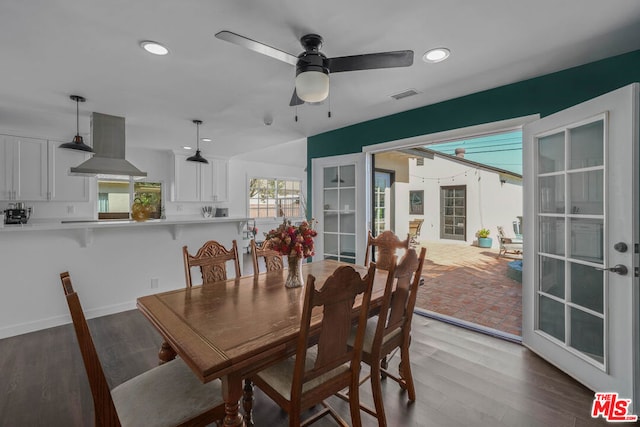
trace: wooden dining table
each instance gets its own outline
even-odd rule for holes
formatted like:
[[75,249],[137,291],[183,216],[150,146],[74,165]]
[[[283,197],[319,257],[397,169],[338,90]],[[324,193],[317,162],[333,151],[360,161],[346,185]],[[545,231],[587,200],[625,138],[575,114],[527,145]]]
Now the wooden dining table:
[[[239,413],[240,399],[244,396],[247,424],[252,424],[251,415],[252,393],[250,383],[243,388],[243,380],[269,365],[285,359],[295,353],[304,299],[304,288],[286,288],[284,284],[288,273],[286,269],[195,286],[142,297],[137,299],[137,306],[144,316],[148,318],[163,336],[170,347],[163,350],[175,351],[203,382],[221,379],[226,415],[224,421],[225,426],[244,426],[244,417]],[[309,273],[316,278],[316,286],[320,288],[327,278],[339,267],[347,264],[331,260],[324,260],[303,264],[302,271],[305,279]],[[378,270],[375,277],[371,303],[372,311],[380,305],[387,276],[386,271]],[[313,315],[312,324],[319,325],[322,316],[319,311]],[[366,267],[352,265],[363,277],[367,271]]]

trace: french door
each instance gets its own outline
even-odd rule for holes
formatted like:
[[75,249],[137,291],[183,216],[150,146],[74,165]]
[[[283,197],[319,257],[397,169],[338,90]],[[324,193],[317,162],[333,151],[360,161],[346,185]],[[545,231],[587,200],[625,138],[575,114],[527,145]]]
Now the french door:
[[312,159],[313,189],[313,199],[312,216],[319,221],[316,227],[318,234],[315,243],[315,253],[314,260],[325,259],[333,259],[345,262],[361,264],[364,262],[364,254],[366,242],[365,223],[365,211],[366,213],[364,154],[346,155]]
[[635,412],[639,406],[639,375],[638,306],[640,301],[637,276],[638,256],[638,84],[632,84],[524,126],[524,213],[523,344],[596,392],[618,392],[621,398],[633,399]]

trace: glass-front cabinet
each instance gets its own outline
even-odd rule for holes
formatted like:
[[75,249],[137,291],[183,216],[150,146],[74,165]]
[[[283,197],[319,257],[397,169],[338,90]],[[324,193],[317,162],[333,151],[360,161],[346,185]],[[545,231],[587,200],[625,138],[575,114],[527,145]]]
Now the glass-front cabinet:
[[355,263],[356,257],[356,197],[355,164],[340,166],[323,167],[323,206],[322,206],[324,230],[322,238],[324,243],[324,258],[337,260],[351,263]]
[[369,206],[365,189],[365,153],[352,154],[319,158],[312,159],[312,203],[311,216],[317,220],[316,228],[318,235],[315,240],[315,253],[314,260],[329,259],[348,263],[363,264],[366,245],[366,211],[365,206]]

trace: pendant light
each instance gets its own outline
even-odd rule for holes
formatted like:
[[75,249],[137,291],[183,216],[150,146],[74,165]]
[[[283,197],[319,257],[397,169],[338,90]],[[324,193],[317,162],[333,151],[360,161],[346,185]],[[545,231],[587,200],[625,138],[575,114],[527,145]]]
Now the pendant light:
[[197,149],[195,155],[191,156],[186,159],[188,161],[204,163],[209,164],[208,160],[203,157],[202,156],[200,152],[199,145],[200,138],[199,137],[199,127],[202,123],[202,121],[200,120],[192,120],[194,121],[192,122],[196,124],[197,132]]
[[89,146],[84,143],[83,138],[79,133],[79,102],[85,102],[86,100],[84,97],[76,95],[71,95],[70,98],[76,102],[76,119],[77,129],[76,134],[72,142],[65,143],[60,145],[60,148],[64,148],[77,150],[89,152],[94,152],[93,148]]

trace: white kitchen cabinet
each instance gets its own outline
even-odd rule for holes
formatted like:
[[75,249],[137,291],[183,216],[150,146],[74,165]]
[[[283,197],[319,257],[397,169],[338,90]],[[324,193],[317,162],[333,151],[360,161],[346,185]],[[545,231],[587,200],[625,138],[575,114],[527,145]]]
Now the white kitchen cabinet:
[[217,202],[223,202],[228,201],[228,170],[229,162],[225,159],[212,159],[212,175],[213,181],[212,185],[213,195],[213,200]]
[[0,165],[4,166],[0,177],[0,199],[5,200],[35,201],[47,200],[48,185],[47,181],[48,177],[47,150],[47,140],[1,135],[0,144]]
[[90,157],[89,153],[83,151],[60,148],[60,142],[48,141],[48,163],[49,167],[48,178],[48,199],[52,201],[72,201],[74,202],[89,201],[89,182],[91,178],[80,176],[69,176],[69,169],[78,165],[85,161]]
[[174,155],[174,180],[172,190],[172,201],[181,202],[188,202],[211,201],[205,195],[210,192],[210,186],[208,177],[211,176],[211,165],[197,162],[192,162],[185,160],[191,155],[177,154]]
[[60,142],[48,141],[43,139],[19,137],[7,135],[0,135],[0,164],[2,168],[0,175],[0,200],[39,201],[51,200],[56,201],[89,201],[89,178],[67,176],[70,166],[76,166],[88,158],[88,153],[58,148]]
[[227,189],[228,177],[228,161],[223,159],[207,158],[209,164],[194,162],[190,162],[186,160],[189,155],[174,153],[174,180],[172,190],[172,201],[177,202],[220,202],[228,200],[228,193]]

